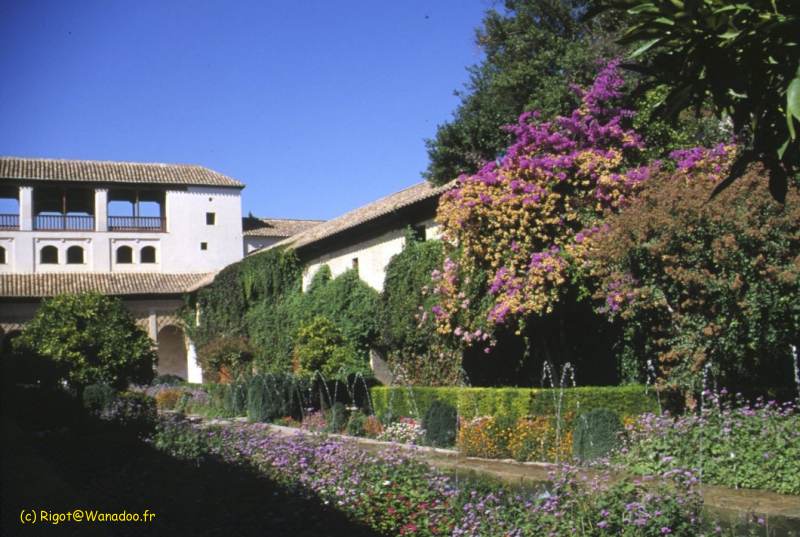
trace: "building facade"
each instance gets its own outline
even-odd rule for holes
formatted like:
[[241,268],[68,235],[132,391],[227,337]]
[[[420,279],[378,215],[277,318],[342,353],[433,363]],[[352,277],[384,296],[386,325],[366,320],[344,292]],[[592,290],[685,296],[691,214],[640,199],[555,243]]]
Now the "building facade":
[[4,157],[0,159],[0,337],[11,335],[31,318],[41,298],[67,292],[94,291],[120,297],[158,346],[160,373],[174,373],[192,381],[200,381],[191,343],[185,338],[177,313],[183,293],[193,290],[220,269],[242,258],[241,182],[206,168],[188,165],[34,159]]
[[405,235],[409,229],[425,240],[439,238],[439,227],[434,220],[440,195],[452,187],[452,183],[438,187],[422,182],[320,224],[278,243],[273,247],[284,246],[294,249],[304,266],[303,277],[303,290],[307,289],[316,273],[322,266],[328,265],[334,278],[350,269],[356,269],[361,279],[378,291],[383,291],[386,268],[392,257],[402,251],[405,243]]

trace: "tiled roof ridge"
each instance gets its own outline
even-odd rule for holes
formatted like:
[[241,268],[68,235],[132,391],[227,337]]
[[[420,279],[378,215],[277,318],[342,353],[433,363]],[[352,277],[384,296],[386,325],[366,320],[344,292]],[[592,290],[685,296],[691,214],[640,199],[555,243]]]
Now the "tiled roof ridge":
[[309,245],[378,218],[395,211],[442,194],[456,185],[457,179],[442,185],[436,186],[424,181],[412,185],[351,210],[337,217],[320,224],[277,243],[270,247],[278,247],[287,246],[291,248],[298,248]]
[[76,272],[62,273],[37,273],[31,274],[9,273],[0,273],[0,297],[21,298],[33,298],[53,296],[65,293],[96,292],[115,296],[147,294],[179,294],[191,291],[202,285],[213,273],[144,273],[140,272],[112,273],[90,273]]
[[[58,180],[69,181],[171,184],[179,184],[209,186],[225,186],[244,187],[243,183],[210,168],[198,164],[99,160],[43,158],[35,157],[0,156],[0,178],[23,180]],[[78,175],[89,174],[77,178],[68,176],[70,172]],[[136,175],[124,173],[136,170]],[[98,177],[89,177],[95,173]]]

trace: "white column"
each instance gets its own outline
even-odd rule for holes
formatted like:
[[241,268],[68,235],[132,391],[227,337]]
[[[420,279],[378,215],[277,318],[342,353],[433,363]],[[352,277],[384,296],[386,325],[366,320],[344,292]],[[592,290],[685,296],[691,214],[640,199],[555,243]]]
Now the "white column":
[[21,186],[19,190],[20,228],[20,230],[29,231],[33,229],[33,187],[27,186]]
[[154,311],[150,311],[148,318],[148,334],[154,342],[158,343],[158,339],[157,316]]
[[202,383],[203,381],[202,370],[197,360],[197,353],[194,345],[187,337],[187,381],[190,383]]
[[94,192],[94,200],[95,230],[101,232],[107,231],[107,218],[108,196],[108,189],[104,188],[96,188]]

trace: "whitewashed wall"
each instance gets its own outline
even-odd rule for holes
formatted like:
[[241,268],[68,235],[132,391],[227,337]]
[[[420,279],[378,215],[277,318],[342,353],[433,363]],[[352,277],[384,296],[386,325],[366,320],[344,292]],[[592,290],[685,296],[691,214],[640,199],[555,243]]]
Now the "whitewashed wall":
[[[378,291],[382,291],[385,278],[386,267],[393,256],[401,252],[405,243],[405,228],[389,231],[377,237],[332,251],[309,261],[305,264],[303,275],[303,291],[307,289],[317,271],[324,265],[329,265],[333,278],[354,267],[354,259],[358,259],[358,269],[360,278],[366,283]],[[425,227],[425,236],[427,240],[439,238],[439,227],[432,219],[419,223]]]
[[[29,273],[80,272],[94,273],[125,272],[200,273],[216,271],[243,258],[241,222],[241,198],[239,188],[190,187],[187,191],[167,191],[165,200],[166,232],[50,231],[20,231],[0,230],[0,243],[6,250],[6,264],[0,264],[0,272]],[[39,251],[49,244],[59,249],[59,264],[39,264]],[[84,262],[80,264],[66,264],[66,249],[73,245],[84,246]],[[133,248],[133,264],[116,264],[115,249],[123,245]],[[139,254],[144,246],[153,246],[156,250],[156,264],[141,264]],[[206,212],[215,213],[215,225],[206,225]],[[201,243],[206,243],[207,249],[201,250]]]

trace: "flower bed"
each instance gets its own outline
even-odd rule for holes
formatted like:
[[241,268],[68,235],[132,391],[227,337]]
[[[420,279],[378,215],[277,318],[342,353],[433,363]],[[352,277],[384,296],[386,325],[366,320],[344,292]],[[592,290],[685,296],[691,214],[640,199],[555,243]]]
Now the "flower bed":
[[702,532],[701,501],[695,487],[697,479],[691,472],[674,470],[657,479],[613,482],[602,475],[593,481],[580,477],[572,468],[564,467],[553,475],[549,491],[512,491],[490,483],[476,483],[451,478],[394,449],[370,455],[352,443],[321,437],[296,436],[288,437],[272,434],[256,423],[203,429],[179,422],[164,422],[153,440],[155,446],[176,456],[198,460],[209,456],[220,457],[231,463],[252,466],[291,490],[306,494],[385,535],[549,535],[555,537],[579,535],[676,536],[697,536]]
[[724,400],[725,391],[721,390],[720,396],[705,391],[706,403],[699,415],[678,416],[646,414],[634,423],[627,426],[623,447],[612,459],[627,470],[644,474],[657,474],[676,468],[688,467],[697,469],[705,482],[736,488],[766,489],[786,494],[800,495],[800,414],[796,405],[791,403],[781,405],[773,401],[758,400],[752,406],[737,398]]

